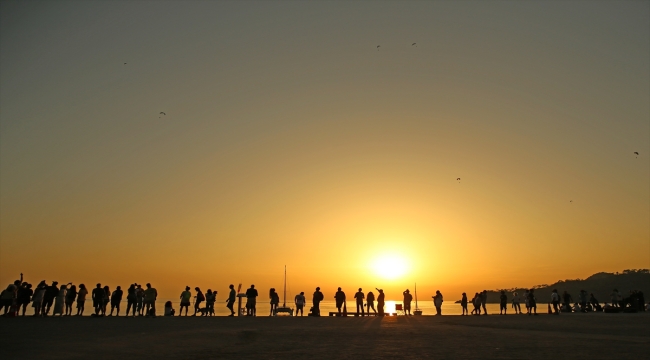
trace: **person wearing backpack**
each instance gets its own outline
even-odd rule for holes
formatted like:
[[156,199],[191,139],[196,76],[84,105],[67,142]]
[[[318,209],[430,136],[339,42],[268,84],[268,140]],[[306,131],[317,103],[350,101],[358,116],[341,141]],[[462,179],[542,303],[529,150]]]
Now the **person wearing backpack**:
[[196,287],[195,290],[197,293],[197,294],[195,298],[195,308],[194,306],[195,313],[192,315],[195,316],[199,312],[200,308],[200,304],[204,301],[205,301],[205,297],[203,293],[201,291],[199,287]]

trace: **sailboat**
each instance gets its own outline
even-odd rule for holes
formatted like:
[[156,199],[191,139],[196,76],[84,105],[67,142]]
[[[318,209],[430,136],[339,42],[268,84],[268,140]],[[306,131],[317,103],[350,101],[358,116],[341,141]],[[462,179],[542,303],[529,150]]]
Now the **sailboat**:
[[422,309],[421,311],[418,307],[417,292],[417,285],[415,282],[415,309],[413,312],[413,314],[418,316],[422,315]]
[[274,313],[274,316],[277,316],[279,312],[280,313],[286,313],[290,316],[293,316],[293,308],[291,308],[286,306],[286,266],[285,264],[284,274],[284,278],[283,297],[283,306],[281,307],[277,307]]

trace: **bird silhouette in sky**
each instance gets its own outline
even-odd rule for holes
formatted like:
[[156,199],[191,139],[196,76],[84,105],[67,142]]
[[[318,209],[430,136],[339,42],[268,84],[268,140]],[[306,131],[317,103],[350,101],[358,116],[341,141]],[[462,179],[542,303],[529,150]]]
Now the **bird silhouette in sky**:
[[457,181],[460,182],[461,178],[457,178]]
[[376,47],[379,52],[380,45],[377,45]]
[[126,63],[125,61],[124,65],[128,64]]
[[571,203],[574,201],[570,200],[570,204]]
[[[158,114],[166,116],[166,113],[165,112],[161,112]],[[161,118],[160,115],[159,118]]]
[[415,42],[411,44],[413,45],[411,46],[416,46],[417,47]]
[[634,152],[634,153],[638,159],[639,152],[638,154],[638,152]]

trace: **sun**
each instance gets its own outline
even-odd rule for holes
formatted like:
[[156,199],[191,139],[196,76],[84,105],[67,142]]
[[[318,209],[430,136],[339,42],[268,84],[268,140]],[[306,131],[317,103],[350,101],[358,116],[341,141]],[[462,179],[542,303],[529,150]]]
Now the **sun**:
[[374,272],[379,276],[385,279],[391,280],[399,278],[406,274],[408,270],[408,265],[406,260],[402,257],[398,255],[392,254],[385,254],[375,259],[372,265]]

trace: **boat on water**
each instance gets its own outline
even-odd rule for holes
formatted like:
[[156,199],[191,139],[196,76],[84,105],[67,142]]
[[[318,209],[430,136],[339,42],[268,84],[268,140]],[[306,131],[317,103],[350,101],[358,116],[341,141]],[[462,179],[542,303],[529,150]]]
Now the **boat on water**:
[[413,314],[417,316],[421,316],[422,314],[422,310],[420,310],[418,306],[417,289],[417,285],[415,282],[415,309],[413,312]]
[[282,307],[277,307],[274,311],[273,315],[278,317],[278,314],[288,314],[288,316],[293,316],[294,310],[295,309],[286,306],[286,266],[285,264],[284,275],[283,297],[283,303]]

